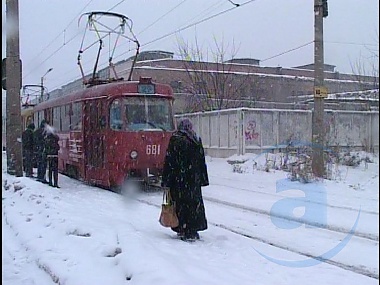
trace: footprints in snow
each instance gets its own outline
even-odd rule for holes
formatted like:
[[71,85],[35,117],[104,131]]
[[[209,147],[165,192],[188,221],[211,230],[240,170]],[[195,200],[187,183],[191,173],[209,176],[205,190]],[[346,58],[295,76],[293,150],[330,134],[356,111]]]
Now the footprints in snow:
[[15,192],[16,192],[24,188],[25,186],[18,180],[12,182],[14,183],[10,184],[8,184],[8,180],[6,179],[4,180],[4,184],[3,186],[6,191],[10,190],[12,186],[12,184],[13,184],[14,193]]
[[[122,249],[119,247],[114,247],[116,248],[111,248],[104,250],[103,255],[106,257],[114,257],[122,253]],[[90,233],[81,231],[77,229],[75,229],[75,230],[67,232],[67,235],[72,235],[80,237],[91,237],[91,235]]]
[[76,229],[73,231],[71,231],[67,232],[67,235],[72,235],[82,237],[91,237],[91,234],[86,232],[80,231]]
[[113,251],[105,255],[105,257],[113,257],[117,256],[117,255],[122,253],[122,249],[120,247],[116,247]]
[[[27,193],[24,191],[19,191],[26,187],[19,182],[21,181],[14,181],[13,183],[9,184],[7,180],[4,180],[4,184],[3,186],[5,190],[14,190],[14,192],[19,192],[20,196]],[[114,247],[110,246],[100,254],[108,258],[113,258],[119,255],[123,252],[121,247]],[[44,205],[46,209],[50,207],[46,203],[42,203],[45,197],[39,194],[30,194],[27,197],[27,201],[34,202],[39,205]],[[60,281],[57,275],[45,264],[37,262],[39,268],[49,274],[53,281],[53,282],[58,283]],[[74,229],[74,230],[66,232],[66,235],[70,236],[74,236],[88,238],[92,236],[90,232]],[[32,222],[33,218],[33,214],[28,214],[20,213],[21,215],[26,216],[25,219],[26,222]],[[128,281],[132,280],[132,274],[125,274],[125,280]],[[46,221],[45,228],[51,226],[51,221]],[[53,197],[54,200],[61,200],[61,198],[57,196]],[[9,205],[14,207],[14,201]],[[46,218],[49,219],[51,215],[46,215]],[[43,238],[40,234],[37,238]],[[64,218],[60,221],[64,223]],[[42,214],[41,210],[38,214]],[[18,234],[16,232],[16,237]]]

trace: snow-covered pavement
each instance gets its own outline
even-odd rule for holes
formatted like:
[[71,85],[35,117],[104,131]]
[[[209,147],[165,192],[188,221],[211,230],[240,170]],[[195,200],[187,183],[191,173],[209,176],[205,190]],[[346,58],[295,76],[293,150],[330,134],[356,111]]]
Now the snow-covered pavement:
[[[158,222],[162,192],[154,192],[123,196],[94,187],[88,186],[60,174],[60,189],[53,188],[25,177],[16,178],[5,173],[4,152],[3,154],[2,203],[2,244],[3,284],[14,285],[26,284],[95,285],[113,284],[272,284],[378,284],[379,272],[379,214],[378,157],[372,163],[355,168],[347,167],[342,168],[345,174],[340,180],[324,181],[313,189],[326,197],[326,203],[314,203],[313,199],[302,199],[308,191],[303,185],[293,184],[294,188],[286,191],[276,191],[287,175],[284,171],[273,170],[269,173],[258,170],[235,174],[226,159],[207,158],[211,186],[203,188],[207,218],[209,223],[209,229],[201,233],[201,240],[193,243],[181,242],[171,230],[161,227]],[[295,208],[290,212],[283,207],[274,207],[279,200],[301,198],[306,209]],[[325,219],[303,219],[307,207],[325,214]],[[325,227],[319,227],[322,220]]]

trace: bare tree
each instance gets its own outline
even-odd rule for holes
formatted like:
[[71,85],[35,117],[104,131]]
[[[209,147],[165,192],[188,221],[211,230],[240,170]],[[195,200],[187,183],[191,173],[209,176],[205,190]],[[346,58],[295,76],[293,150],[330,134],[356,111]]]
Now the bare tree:
[[[217,110],[241,106],[242,100],[252,88],[252,84],[253,76],[249,76],[249,71],[244,71],[234,72],[232,62],[236,55],[237,51],[233,42],[228,62],[226,59],[229,47],[224,45],[223,40],[220,44],[214,37],[215,50],[207,51],[205,55],[196,37],[194,46],[182,41],[178,40],[178,47],[181,58],[184,60],[184,66],[186,70],[188,85],[184,87],[184,91],[190,94],[188,98],[188,105],[186,109],[190,112],[205,110]],[[213,58],[210,61],[209,56]]]
[[[355,78],[358,83],[360,91],[371,89],[378,89],[379,87],[379,71],[378,66],[375,61],[372,62],[368,64],[364,59],[362,56],[354,62],[350,62],[352,72],[355,77]],[[378,58],[374,60],[378,61]]]
[[[377,30],[376,32],[376,39],[377,45],[376,49],[371,46],[366,46],[367,51],[369,52],[369,55],[366,59],[364,56],[360,56],[355,62],[350,62],[351,66],[352,73],[355,75],[356,79],[359,83],[360,90],[365,90],[370,88],[373,89],[379,89],[379,52],[378,48],[379,44],[379,35]],[[367,77],[371,76],[372,82],[369,82]]]

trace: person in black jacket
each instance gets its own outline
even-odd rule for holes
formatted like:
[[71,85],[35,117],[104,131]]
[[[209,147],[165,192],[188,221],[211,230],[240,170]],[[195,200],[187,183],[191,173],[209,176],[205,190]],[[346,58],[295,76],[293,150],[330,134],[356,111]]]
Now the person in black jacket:
[[55,129],[51,126],[47,125],[46,128],[45,147],[45,151],[47,159],[48,171],[48,181],[49,185],[57,188],[61,188],[58,185],[58,152],[60,148],[59,143],[59,137],[56,133]]
[[180,121],[178,129],[172,136],[169,142],[164,164],[162,179],[162,187],[170,187],[170,192],[172,199],[175,203],[176,211],[179,221],[179,226],[171,229],[179,235],[182,240],[190,240],[199,239],[198,231],[202,231],[207,229],[207,222],[201,189],[201,186],[205,186],[209,185],[207,169],[203,145],[201,140],[192,129],[192,122],[187,118]]
[[24,170],[27,178],[28,177],[33,177],[33,169],[34,147],[34,131],[35,127],[34,123],[30,123],[27,127],[27,129],[23,131],[22,136],[22,146],[23,160]]
[[45,128],[47,124],[48,126],[48,121],[44,120],[42,120],[39,127],[34,133],[34,139],[35,151],[37,162],[37,181],[39,181],[47,184],[46,175],[47,164],[46,155],[44,150],[45,144],[45,134],[46,136]]

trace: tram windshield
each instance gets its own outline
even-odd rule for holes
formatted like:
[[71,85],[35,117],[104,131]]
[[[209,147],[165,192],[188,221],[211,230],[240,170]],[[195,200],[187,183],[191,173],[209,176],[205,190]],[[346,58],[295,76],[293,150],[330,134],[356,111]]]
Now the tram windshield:
[[163,131],[174,131],[174,123],[172,113],[172,108],[169,99],[146,97],[129,97],[127,98],[122,98],[116,99],[111,103],[110,112],[110,127],[115,130],[136,131],[148,130]]

